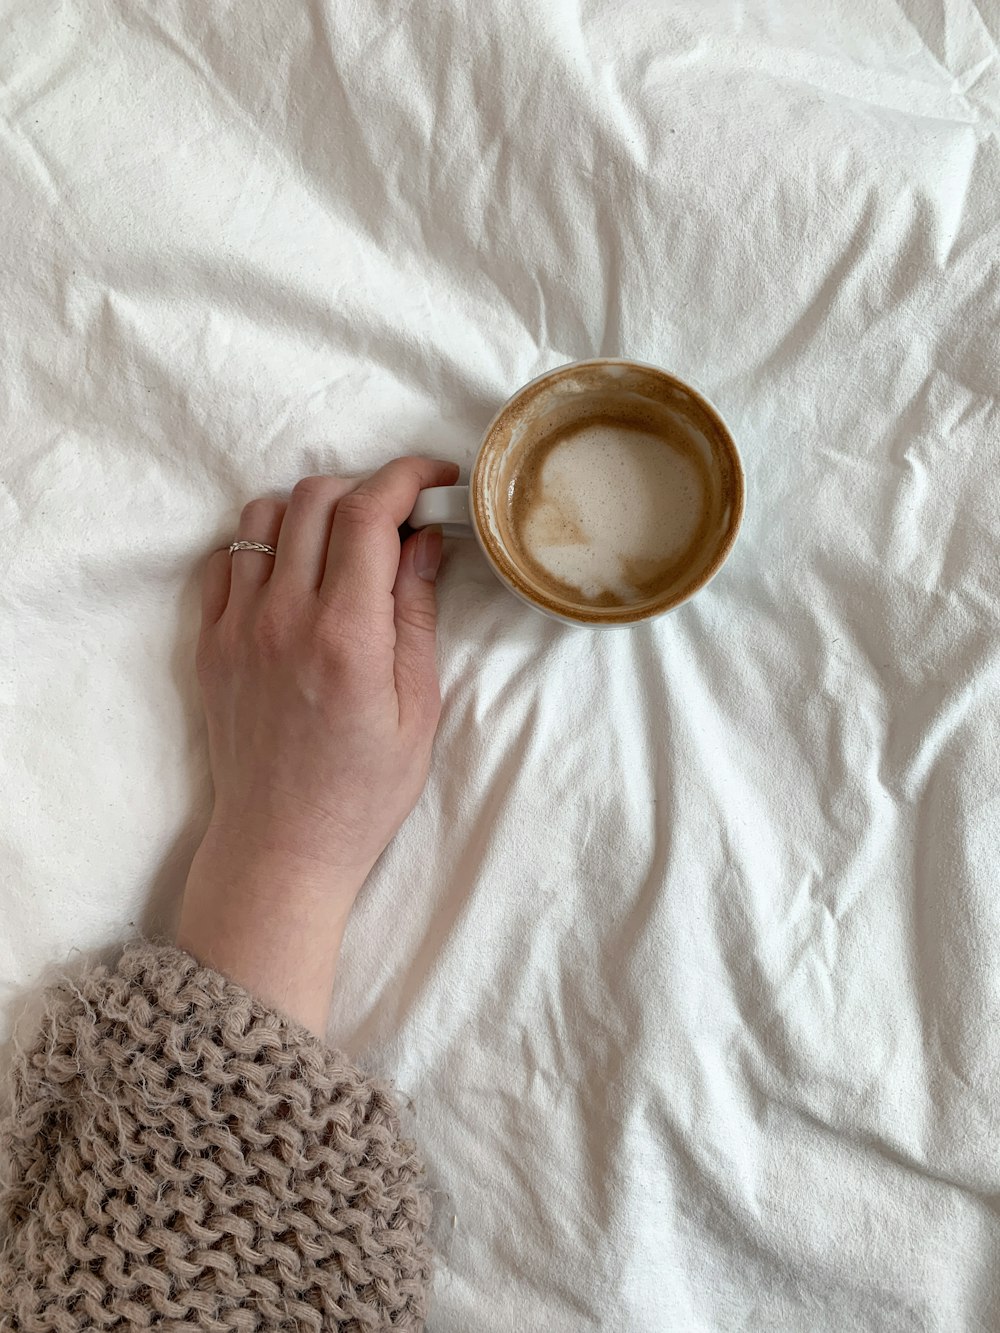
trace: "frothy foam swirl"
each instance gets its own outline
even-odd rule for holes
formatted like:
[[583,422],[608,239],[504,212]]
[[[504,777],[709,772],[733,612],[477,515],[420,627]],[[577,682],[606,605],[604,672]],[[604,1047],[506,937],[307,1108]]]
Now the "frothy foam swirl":
[[706,473],[699,455],[681,440],[614,420],[588,420],[563,430],[557,437],[539,444],[531,457],[525,458],[511,496],[510,522],[518,544],[538,574],[590,603],[634,603],[652,595],[699,538],[706,510]]

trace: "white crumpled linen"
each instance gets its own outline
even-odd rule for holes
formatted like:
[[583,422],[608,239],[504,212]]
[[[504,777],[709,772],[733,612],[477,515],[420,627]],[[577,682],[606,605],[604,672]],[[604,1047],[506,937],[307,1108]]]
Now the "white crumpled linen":
[[998,432],[1000,13],[995,4],[522,0],[474,4],[0,0],[0,529],[0,757],[3,787],[1,999],[11,1021],[54,962],[107,950],[134,928],[166,928],[211,799],[192,661],[199,565],[253,494],[285,492],[303,473],[364,473],[406,450],[471,461],[484,424],[519,383],[566,360],[618,353],[664,365],[710,394],[730,420],[748,468],[748,515],[733,558],[707,591],[663,621],[619,633],[572,629],[537,616],[497,584],[472,542],[450,544],[439,585],[444,717],[427,794],[369,881],[349,931],[329,1033],[406,1091],[437,1195],[434,1330],[982,1330],[1000,1326],[1000,899],[998,895]]

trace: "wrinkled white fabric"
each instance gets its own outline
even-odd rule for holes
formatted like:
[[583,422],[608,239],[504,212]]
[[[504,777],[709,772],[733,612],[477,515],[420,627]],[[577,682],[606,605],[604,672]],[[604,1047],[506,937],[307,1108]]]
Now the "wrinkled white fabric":
[[438,1199],[439,1266],[431,1327],[439,1333],[608,1330],[978,1330],[1000,1326],[1000,951],[998,729],[1000,194],[1000,12],[995,4],[779,0],[690,5],[674,0],[506,0],[502,3],[0,0],[0,562],[0,757],[3,788],[1,998],[9,1021],[51,962],[169,923],[210,794],[192,660],[199,562],[233,531],[241,503],[316,471],[360,473],[410,449],[471,462],[481,429],[511,390],[553,364],[604,353],[662,363],[705,390],[727,415],[747,462],[748,514],[735,555],[706,593],[656,625],[600,634],[543,620],[500,587],[471,542],[450,544],[439,588],[444,715],[428,792],[365,889],[347,939],[330,1036],[395,1078],[411,1098]]

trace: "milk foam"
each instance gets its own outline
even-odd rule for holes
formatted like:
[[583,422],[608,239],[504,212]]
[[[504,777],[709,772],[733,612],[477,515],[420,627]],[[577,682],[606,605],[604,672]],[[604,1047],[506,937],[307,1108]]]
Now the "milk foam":
[[548,574],[591,599],[610,594],[624,602],[636,600],[638,580],[683,554],[698,532],[705,501],[704,481],[698,466],[687,452],[674,448],[662,436],[603,422],[586,423],[557,441],[544,458],[534,490],[535,502],[523,517],[519,536],[524,547]]

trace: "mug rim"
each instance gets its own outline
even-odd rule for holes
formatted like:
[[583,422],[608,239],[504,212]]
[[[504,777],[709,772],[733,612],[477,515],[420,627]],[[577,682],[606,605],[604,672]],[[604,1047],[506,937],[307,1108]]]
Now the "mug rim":
[[[597,357],[563,363],[539,374],[516,389],[501,405],[483,432],[470,479],[469,509],[476,538],[495,573],[512,592],[533,608],[564,623],[589,628],[614,628],[630,626],[660,617],[679,607],[705,588],[719,572],[733,549],[743,520],[746,503],[746,480],[741,454],[723,414],[707,395],[679,376],[655,364],[622,357]],[[732,512],[723,539],[699,581],[680,593],[645,608],[595,608],[591,614],[576,614],[557,598],[544,601],[535,597],[517,578],[520,571],[488,530],[483,495],[485,446],[500,419],[528,392],[544,382],[590,366],[625,366],[651,372],[686,392],[701,404],[719,430],[733,466],[734,492],[731,502]]]

